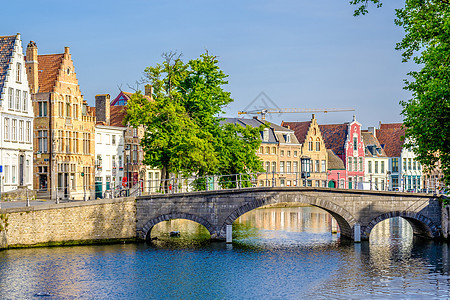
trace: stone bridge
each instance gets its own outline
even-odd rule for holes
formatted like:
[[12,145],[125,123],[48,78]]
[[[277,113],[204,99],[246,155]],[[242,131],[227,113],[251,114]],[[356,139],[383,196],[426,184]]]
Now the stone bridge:
[[137,236],[143,239],[150,239],[151,230],[158,223],[173,219],[187,219],[203,225],[210,233],[212,239],[225,240],[228,231],[235,220],[245,213],[257,208],[271,204],[284,203],[302,203],[318,207],[330,213],[336,220],[340,228],[341,236],[358,241],[368,239],[374,226],[385,219],[399,216],[407,220],[411,225],[415,234],[426,237],[438,239],[442,237],[441,222],[441,203],[438,197],[426,194],[406,193],[305,187],[262,187],[260,188],[248,188],[228,190],[206,191],[164,195],[154,194],[136,198]]

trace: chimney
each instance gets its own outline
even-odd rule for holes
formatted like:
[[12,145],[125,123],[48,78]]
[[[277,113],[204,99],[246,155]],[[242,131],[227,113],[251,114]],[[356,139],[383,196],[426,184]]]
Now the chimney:
[[101,95],[96,95],[95,98],[96,116],[96,120],[99,122],[103,122],[107,125],[109,126],[110,124],[110,95],[108,94],[105,94]]
[[38,66],[38,49],[35,42],[31,40],[27,46],[26,53],[26,71],[29,85],[30,91],[31,94],[35,94],[37,93],[39,89]]
[[373,136],[376,137],[376,132],[375,127],[368,127],[368,131],[371,133],[372,133]]
[[312,114],[312,119],[315,119],[315,114]]
[[145,95],[150,97],[151,98],[152,98],[153,90],[153,89],[152,85],[148,84],[146,85],[145,86]]

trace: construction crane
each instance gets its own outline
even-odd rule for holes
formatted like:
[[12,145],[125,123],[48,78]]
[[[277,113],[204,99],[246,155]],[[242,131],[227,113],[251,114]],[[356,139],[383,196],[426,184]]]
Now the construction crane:
[[240,111],[239,110],[238,115],[249,114],[260,114],[262,120],[266,120],[265,119],[266,114],[271,113],[312,113],[321,112],[325,113],[332,112],[336,112],[355,111],[355,109],[351,108],[343,108],[321,109],[311,109],[289,108],[268,108],[266,109],[255,110],[247,111]]

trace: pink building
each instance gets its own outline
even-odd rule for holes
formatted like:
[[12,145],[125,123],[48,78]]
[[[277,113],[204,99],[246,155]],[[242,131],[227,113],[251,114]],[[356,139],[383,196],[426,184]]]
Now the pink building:
[[345,174],[343,174],[342,170],[329,170],[329,181],[332,177],[336,180],[339,172],[339,188],[345,188],[354,189],[358,187],[358,182],[364,182],[364,163],[365,149],[361,133],[361,125],[354,117],[352,122],[348,123],[340,124],[320,125],[320,129],[327,149],[332,150],[335,155],[342,160],[345,167]]

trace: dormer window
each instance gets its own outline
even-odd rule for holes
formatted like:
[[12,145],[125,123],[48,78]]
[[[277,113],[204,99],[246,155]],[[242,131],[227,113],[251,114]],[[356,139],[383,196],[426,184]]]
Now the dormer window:
[[290,134],[286,134],[285,137],[285,139],[286,143],[290,143],[291,141]]
[[263,133],[263,141],[269,141],[269,128],[264,128]]

